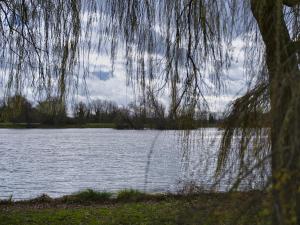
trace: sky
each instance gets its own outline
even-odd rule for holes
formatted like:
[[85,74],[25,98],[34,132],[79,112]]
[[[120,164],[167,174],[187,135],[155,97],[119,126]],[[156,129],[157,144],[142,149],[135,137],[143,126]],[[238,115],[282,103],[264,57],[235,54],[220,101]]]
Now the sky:
[[[82,101],[87,102],[94,99],[98,99],[114,101],[119,105],[125,106],[136,99],[138,95],[131,86],[126,84],[126,63],[124,55],[125,55],[124,50],[120,49],[114,63],[114,71],[112,74],[112,65],[109,54],[100,54],[93,52],[88,56],[84,56],[86,61],[88,60],[90,74],[85,79],[87,91],[81,85],[75,98],[76,101]],[[247,89],[247,80],[244,75],[243,64],[244,59],[242,50],[243,48],[243,42],[238,37],[233,43],[232,47],[233,53],[233,58],[231,66],[226,73],[222,80],[226,89],[217,95],[207,94],[205,97],[209,104],[211,111],[219,112],[224,111],[227,105],[233,100],[244,93]],[[160,100],[164,105],[168,105],[169,101],[168,91],[166,91],[160,96]],[[97,33],[95,32],[92,39],[92,44],[96,45],[98,38],[96,37]],[[31,96],[32,91],[28,88],[25,92],[27,93],[29,99],[35,99]],[[1,86],[1,78],[0,80],[0,96],[3,96],[3,83]],[[109,46],[108,49],[102,52],[109,52]]]
[[[132,101],[134,101],[137,95],[133,90],[133,89],[130,85],[126,85],[126,76],[125,59],[120,52],[115,61],[114,73],[112,73],[110,57],[107,55],[100,55],[94,54],[90,55],[90,73],[86,80],[88,95],[82,89],[77,97],[77,101],[85,101],[95,99],[111,100],[120,105],[126,105]],[[206,95],[205,97],[209,104],[212,111],[221,112],[225,110],[227,105],[233,100],[242,95],[247,89],[247,85],[248,83],[243,71],[243,62],[244,58],[242,50],[243,46],[243,42],[240,39],[236,39],[233,43],[232,50],[233,48],[233,58],[231,66],[226,73],[223,82],[226,89],[217,95]],[[159,98],[166,106],[168,103],[168,94],[167,92]]]
[[[90,66],[89,65],[90,74],[85,78],[86,86],[80,85],[78,92],[79,93],[71,97],[77,102],[81,101],[89,103],[89,101],[97,99],[113,101],[121,106],[125,106],[129,103],[136,100],[138,95],[134,90],[131,85],[127,85],[125,59],[124,54],[119,52],[114,64],[114,71],[112,74],[112,65],[109,54],[91,53],[88,59]],[[247,80],[244,75],[243,64],[244,59],[242,50],[243,46],[243,42],[238,39],[233,42],[233,58],[231,66],[228,70],[222,80],[226,89],[217,95],[206,95],[205,97],[210,106],[210,110],[216,112],[223,112],[228,104],[241,95],[247,90]],[[166,106],[169,104],[169,100],[168,91],[164,91],[166,92],[160,96],[159,100]],[[25,92],[26,97],[34,102],[31,89],[27,89]],[[4,95],[3,82],[0,88],[0,96]]]

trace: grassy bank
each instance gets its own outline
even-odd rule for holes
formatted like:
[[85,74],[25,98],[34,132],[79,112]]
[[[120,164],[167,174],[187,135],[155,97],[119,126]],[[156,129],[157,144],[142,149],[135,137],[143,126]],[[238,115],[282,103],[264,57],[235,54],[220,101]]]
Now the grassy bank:
[[56,199],[52,199],[45,195],[39,198],[27,201],[19,202],[15,202],[8,200],[0,202],[0,224],[6,225],[15,224],[60,224],[64,225],[79,224],[184,224],[227,225],[236,224],[243,225],[268,224],[267,210],[262,204],[262,199],[265,198],[265,194],[259,192],[235,193],[228,194],[222,193],[183,195],[163,195],[161,194],[151,195],[131,190],[126,190],[114,195],[110,193],[101,193],[88,190],[76,194]]

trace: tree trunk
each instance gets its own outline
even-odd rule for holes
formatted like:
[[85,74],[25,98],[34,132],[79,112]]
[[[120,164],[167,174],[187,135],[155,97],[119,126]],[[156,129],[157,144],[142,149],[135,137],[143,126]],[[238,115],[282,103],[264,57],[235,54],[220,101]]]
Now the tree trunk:
[[269,74],[270,94],[272,124],[271,128],[272,172],[273,208],[273,224],[279,225],[294,224],[299,224],[299,202],[299,168],[300,162],[299,158],[300,142],[300,75],[296,50],[292,47],[293,45],[283,15],[283,0],[251,0],[252,12],[256,20],[266,48],[266,62]]

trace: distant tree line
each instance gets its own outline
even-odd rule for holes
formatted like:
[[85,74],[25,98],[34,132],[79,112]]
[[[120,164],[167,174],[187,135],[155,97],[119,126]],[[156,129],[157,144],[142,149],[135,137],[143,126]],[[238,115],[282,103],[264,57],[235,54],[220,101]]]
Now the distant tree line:
[[59,100],[59,98],[53,97],[48,98],[43,101],[39,101],[35,106],[27,99],[21,95],[16,95],[0,101],[0,122],[25,123],[31,124],[32,123],[39,123],[49,125],[55,125],[62,124],[66,123],[68,118],[67,115],[67,109],[66,105]]
[[204,111],[198,112],[194,117],[190,123],[186,123],[189,117],[182,113],[178,115],[176,119],[172,118],[173,113],[168,112],[164,104],[156,100],[148,102],[143,101],[135,103],[134,101],[125,106],[118,106],[115,102],[97,99],[92,101],[88,104],[81,102],[74,105],[73,112],[74,120],[78,123],[114,123],[116,128],[121,129],[142,129],[146,127],[156,129],[177,129],[196,128],[202,126],[216,125],[220,122],[215,114]]
[[72,113],[67,113],[67,107],[66,103],[60,101],[60,99],[56,97],[50,97],[34,104],[25,97],[21,95],[17,95],[0,100],[0,122],[35,124],[41,124],[51,126],[61,126],[69,124],[76,125],[76,124],[83,125],[89,123],[113,123],[117,129],[142,129],[146,127],[157,129],[174,129],[195,128],[201,126],[216,125],[219,121],[215,114],[204,111],[198,111],[192,120],[182,112],[176,119],[172,118],[173,113],[167,112],[166,107],[160,102],[156,100],[149,103],[136,103],[132,102],[125,106],[118,106],[115,102],[111,101],[97,99],[89,102],[90,103],[79,102],[72,105]]

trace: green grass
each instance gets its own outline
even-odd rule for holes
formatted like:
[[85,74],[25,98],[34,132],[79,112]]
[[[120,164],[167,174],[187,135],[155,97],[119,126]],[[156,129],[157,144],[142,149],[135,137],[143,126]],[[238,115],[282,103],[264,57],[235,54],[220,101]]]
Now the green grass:
[[73,194],[74,195],[65,196],[60,199],[57,199],[65,203],[87,203],[91,202],[95,203],[95,202],[99,203],[103,203],[109,201],[110,201],[113,194],[108,192],[97,192],[93,190],[89,189],[83,191]]
[[131,201],[140,201],[153,199],[160,196],[164,196],[162,195],[152,195],[146,194],[137,190],[129,189],[125,190],[123,190],[119,192],[118,192],[117,196],[117,200],[120,201],[126,202]]
[[72,124],[74,125],[68,124],[57,127],[60,128],[115,128],[115,124],[113,123],[87,123],[83,124]]
[[241,193],[234,193],[230,194],[222,193],[183,195],[150,195],[138,191],[130,190],[121,191],[116,196],[106,192],[102,193],[90,190],[86,190],[67,197],[67,196],[57,199],[52,199],[45,195],[33,200],[22,202],[12,202],[0,203],[0,224],[5,225],[54,224],[52,225],[93,224],[180,224],[219,225],[231,225],[235,224],[244,225],[265,225],[269,224],[268,208],[262,204],[265,194],[257,192]]
[[25,123],[12,123],[6,122],[8,123],[0,123],[0,128],[6,128],[4,129],[14,128],[19,129],[23,128],[27,128],[27,124]]
[[113,193],[105,192],[97,192],[93,190],[89,189],[86,190],[81,192],[79,192],[73,196],[78,197],[78,199],[82,199],[84,201],[92,201],[107,200],[111,198],[112,194]]

